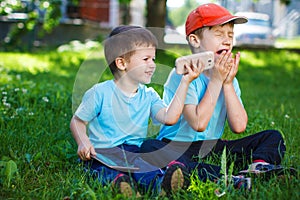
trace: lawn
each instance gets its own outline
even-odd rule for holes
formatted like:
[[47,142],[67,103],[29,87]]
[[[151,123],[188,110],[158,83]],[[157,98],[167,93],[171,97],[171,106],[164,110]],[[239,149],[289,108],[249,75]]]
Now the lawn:
[[284,38],[280,38],[276,39],[276,41],[275,45],[280,48],[292,48],[299,49],[300,47],[300,37],[296,37],[288,39]]
[[[81,165],[77,163],[77,146],[70,133],[69,124],[73,112],[79,102],[84,91],[96,82],[110,79],[111,75],[105,64],[101,46],[98,50],[44,51],[29,53],[0,52],[0,139],[1,143],[0,150],[0,199],[123,199],[120,195],[112,193],[110,187],[103,187],[83,174]],[[300,78],[300,55],[286,50],[252,51],[243,50],[238,77],[242,92],[243,103],[248,111],[249,121],[246,132],[241,135],[232,134],[226,127],[224,138],[234,139],[266,129],[277,129],[281,131],[286,141],[287,151],[283,163],[287,166],[293,166],[299,170],[300,162],[299,158],[300,130]],[[287,175],[284,179],[273,178],[269,181],[258,179],[253,179],[253,188],[251,192],[228,190],[220,199],[299,199],[300,195],[299,177],[293,179]],[[187,54],[187,49],[169,49],[167,50],[159,50],[157,54],[157,69],[151,85],[162,95],[162,86],[178,54]],[[218,186],[213,183],[202,183],[194,179],[188,192],[174,194],[173,199],[219,199],[213,192]],[[157,127],[150,126],[149,136],[153,136]],[[150,197],[146,195],[146,199]]]

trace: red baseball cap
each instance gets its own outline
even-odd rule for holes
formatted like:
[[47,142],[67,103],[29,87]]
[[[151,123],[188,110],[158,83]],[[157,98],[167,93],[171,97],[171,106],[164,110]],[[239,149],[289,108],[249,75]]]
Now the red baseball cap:
[[185,26],[186,30],[186,34],[187,36],[190,34],[194,31],[202,27],[208,27],[210,26],[221,25],[228,22],[233,21],[235,25],[236,24],[240,24],[245,23],[249,20],[245,17],[241,16],[233,16],[228,10],[223,7],[216,4],[210,3],[206,4],[204,4],[199,6],[188,15]]

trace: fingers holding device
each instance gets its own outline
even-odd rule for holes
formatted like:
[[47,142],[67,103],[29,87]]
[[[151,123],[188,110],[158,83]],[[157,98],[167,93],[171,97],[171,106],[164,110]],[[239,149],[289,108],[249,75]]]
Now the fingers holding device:
[[186,65],[187,66],[192,66],[190,65],[197,66],[200,64],[204,65],[204,70],[206,70],[212,68],[214,65],[214,53],[210,51],[205,51],[207,52],[203,52],[180,57],[176,59],[175,64],[177,74],[183,74],[187,73]]

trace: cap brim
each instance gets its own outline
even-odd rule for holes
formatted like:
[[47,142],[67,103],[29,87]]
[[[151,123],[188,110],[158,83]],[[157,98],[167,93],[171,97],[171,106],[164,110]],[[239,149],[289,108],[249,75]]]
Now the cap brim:
[[246,17],[240,16],[226,16],[221,18],[220,18],[209,23],[210,24],[205,24],[205,26],[210,26],[221,25],[227,23],[231,21],[233,21],[234,24],[242,24],[248,22],[248,19]]
[[241,24],[249,22],[247,21],[249,20],[245,17],[241,16],[233,16],[235,17],[231,20],[234,20],[234,24]]

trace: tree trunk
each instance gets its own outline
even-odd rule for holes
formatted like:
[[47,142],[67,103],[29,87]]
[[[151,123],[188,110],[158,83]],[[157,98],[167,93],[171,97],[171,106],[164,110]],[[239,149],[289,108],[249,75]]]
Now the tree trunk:
[[146,23],[146,27],[150,28],[151,30],[155,35],[158,40],[160,46],[161,45],[162,45],[161,48],[164,44],[163,38],[164,36],[164,29],[166,22],[166,1],[168,0],[147,0],[147,4]]
[[147,21],[146,26],[149,27],[159,27],[163,28],[165,27],[166,11],[166,1],[168,0],[147,0]]

